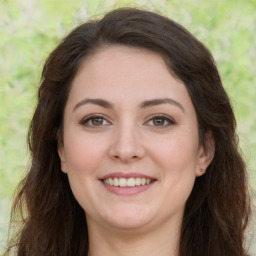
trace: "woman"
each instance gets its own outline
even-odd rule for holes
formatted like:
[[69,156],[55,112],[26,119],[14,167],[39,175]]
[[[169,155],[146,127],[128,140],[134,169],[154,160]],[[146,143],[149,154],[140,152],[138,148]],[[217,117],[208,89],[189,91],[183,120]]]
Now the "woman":
[[50,55],[44,67],[38,95],[38,104],[30,126],[29,139],[32,161],[30,170],[15,201],[13,213],[21,209],[24,214],[22,228],[13,245],[17,250],[16,255],[112,255],[136,255],[187,256],[246,255],[244,236],[250,210],[248,196],[245,164],[238,151],[235,129],[235,118],[210,51],[179,24],[152,12],[128,8],[112,11],[101,19],[83,24],[70,33]]

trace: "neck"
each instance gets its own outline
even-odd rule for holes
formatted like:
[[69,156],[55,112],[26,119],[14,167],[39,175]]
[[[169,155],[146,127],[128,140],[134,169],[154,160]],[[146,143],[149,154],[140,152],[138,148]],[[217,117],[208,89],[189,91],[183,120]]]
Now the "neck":
[[162,227],[154,228],[152,231],[148,230],[139,230],[135,229],[131,230],[116,230],[104,229],[101,225],[99,229],[94,227],[94,228],[90,230],[90,225],[88,225],[89,237],[89,251],[88,256],[139,256],[143,255],[158,256],[178,256],[179,243],[180,235],[180,223],[176,223],[175,225],[163,225]]

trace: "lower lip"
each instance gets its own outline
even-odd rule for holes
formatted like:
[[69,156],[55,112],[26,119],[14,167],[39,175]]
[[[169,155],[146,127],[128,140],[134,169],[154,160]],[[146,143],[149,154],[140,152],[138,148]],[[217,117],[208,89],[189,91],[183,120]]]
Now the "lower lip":
[[102,182],[102,183],[107,190],[112,193],[119,195],[135,195],[143,192],[148,190],[149,189],[154,185],[155,181],[154,181],[149,184],[145,185],[131,187],[127,187],[111,186]]

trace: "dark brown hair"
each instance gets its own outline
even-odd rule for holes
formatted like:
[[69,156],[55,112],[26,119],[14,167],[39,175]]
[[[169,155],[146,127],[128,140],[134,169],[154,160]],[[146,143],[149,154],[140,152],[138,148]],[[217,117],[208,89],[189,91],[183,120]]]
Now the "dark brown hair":
[[184,83],[188,91],[197,114],[201,142],[206,144],[205,135],[210,130],[215,140],[215,155],[205,174],[201,177],[196,179],[194,187],[186,205],[182,226],[180,242],[180,256],[215,256],[219,255],[232,256],[245,256],[246,252],[244,248],[244,235],[247,224],[250,208],[247,190],[247,180],[245,164],[238,150],[238,143],[236,133],[236,123],[229,99],[222,85],[220,77],[214,61],[208,49],[185,29],[180,25],[167,18],[152,12],[130,8],[122,8],[110,12],[101,19],[84,23],[72,31],[57,47],[50,55],[43,69],[41,83],[38,94],[38,103],[31,124],[29,134],[29,146],[32,157],[31,167],[22,184],[13,206],[13,219],[22,210],[22,228],[10,243],[10,246],[5,255],[9,255],[11,247],[17,248],[17,256],[33,255],[40,256],[55,255],[67,256],[74,255],[79,256],[86,255],[88,251],[88,235],[84,212],[72,194],[67,177],[60,169],[60,161],[57,151],[58,144],[61,140],[64,108],[69,94],[71,83],[83,59],[88,55],[96,52],[101,48],[110,45],[123,45],[146,49],[162,56],[171,73]]

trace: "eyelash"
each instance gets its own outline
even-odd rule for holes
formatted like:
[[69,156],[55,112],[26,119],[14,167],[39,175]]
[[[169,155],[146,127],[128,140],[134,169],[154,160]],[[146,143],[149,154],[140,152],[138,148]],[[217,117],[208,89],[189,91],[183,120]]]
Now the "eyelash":
[[[163,129],[175,124],[175,121],[171,118],[167,116],[163,115],[155,115],[149,119],[145,124],[148,125],[158,128]],[[151,124],[151,125],[147,123],[151,122],[155,122],[153,121],[158,119],[162,119],[160,120],[164,121],[165,124],[163,125],[158,126],[158,125]]]
[[[91,115],[81,120],[80,124],[84,126],[95,128],[99,128],[103,126],[107,126],[111,125],[111,122],[107,120],[104,116],[100,115]],[[152,126],[161,129],[166,128],[170,126],[175,124],[175,121],[171,118],[164,115],[153,115],[149,120],[144,123],[147,126]],[[103,121],[101,122],[107,122],[107,124],[94,125],[92,122],[96,119],[99,119]],[[162,121],[165,123],[162,125],[150,124],[150,122],[154,122],[154,120],[156,121],[157,119]]]
[[[84,126],[96,128],[100,127],[105,126],[111,125],[111,121],[110,123],[104,116],[100,115],[91,115],[81,120],[80,124]],[[104,121],[102,122],[107,122],[107,124],[103,124],[97,125],[92,124],[92,121],[96,119],[100,119]]]

